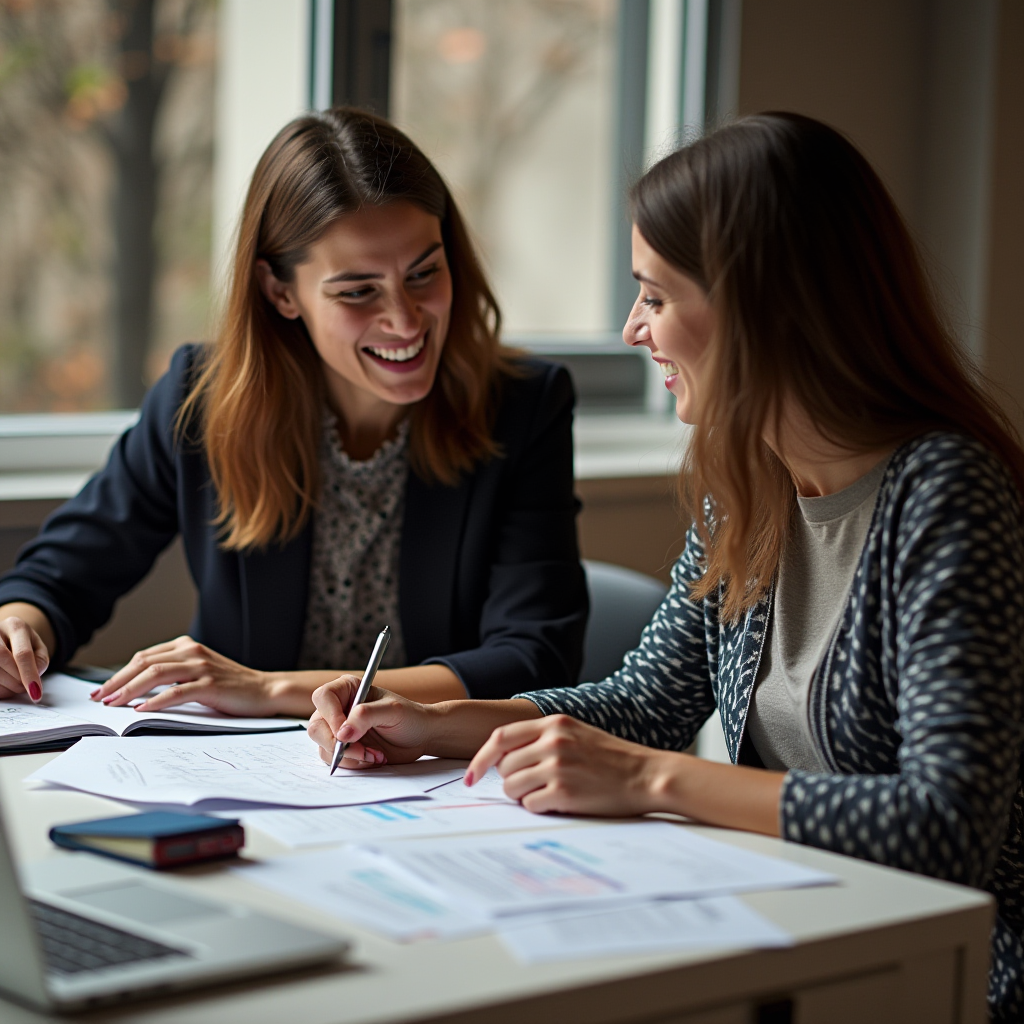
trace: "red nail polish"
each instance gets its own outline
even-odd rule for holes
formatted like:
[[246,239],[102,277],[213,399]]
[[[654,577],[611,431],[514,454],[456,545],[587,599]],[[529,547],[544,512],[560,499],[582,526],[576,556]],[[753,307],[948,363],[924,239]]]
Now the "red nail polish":
[[472,786],[474,782],[473,776],[471,772],[467,771],[464,777],[464,784],[467,786]]
[[41,687],[38,682],[33,681],[29,683],[29,692],[33,701],[40,701],[42,694]]
[[95,698],[100,692],[101,688],[97,688],[90,692],[90,698]]

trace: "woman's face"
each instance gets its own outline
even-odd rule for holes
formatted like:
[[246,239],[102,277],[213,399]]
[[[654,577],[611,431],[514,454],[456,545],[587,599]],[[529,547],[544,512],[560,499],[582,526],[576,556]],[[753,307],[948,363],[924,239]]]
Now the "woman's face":
[[330,394],[344,416],[358,419],[361,410],[384,403],[399,407],[422,400],[432,388],[448,330],[453,288],[443,246],[440,220],[405,200],[367,208],[341,216],[311,248],[308,259],[296,268],[293,282],[280,282],[264,260],[256,266],[262,290],[282,315],[291,319],[301,316],[323,364]]
[[701,391],[701,381],[715,325],[715,316],[703,288],[692,279],[672,266],[649,245],[634,225],[632,233],[632,273],[640,283],[640,292],[622,333],[626,344],[648,347],[664,375],[666,387],[676,398],[676,415],[684,423],[695,423]]

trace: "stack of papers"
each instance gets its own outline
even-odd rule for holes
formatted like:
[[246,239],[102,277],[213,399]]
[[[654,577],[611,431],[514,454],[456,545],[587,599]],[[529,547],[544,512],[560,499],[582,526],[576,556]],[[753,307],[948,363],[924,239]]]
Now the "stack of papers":
[[294,848],[343,843],[330,849],[234,868],[246,879],[400,941],[453,938],[494,932],[516,958],[526,961],[648,953],[698,947],[752,948],[790,944],[788,935],[737,898],[740,893],[834,883],[835,877],[785,860],[764,856],[704,837],[690,828],[659,820],[588,824],[576,818],[534,815],[504,796],[501,779],[493,769],[473,788],[463,786],[465,762],[426,758],[412,764],[330,774],[304,731],[263,735],[155,737],[136,739],[87,737],[28,777],[32,782],[75,789],[136,804],[187,806],[194,809],[241,805],[242,820]]
[[86,736],[124,736],[143,728],[172,732],[244,733],[249,732],[267,733],[302,728],[306,723],[297,719],[241,718],[221,714],[195,703],[187,703],[170,712],[136,712],[132,706],[110,707],[93,701],[88,697],[97,685],[60,673],[51,673],[44,677],[44,694],[40,704],[32,704],[27,697],[0,702],[0,751],[29,750],[59,744]]
[[651,821],[572,828],[365,844],[299,857],[283,858],[235,869],[248,880],[405,942],[425,937],[452,938],[494,930],[519,959],[531,960],[631,953],[692,946],[768,946],[789,944],[788,935],[735,898],[738,893],[833,883],[835,876],[708,839],[683,826]]

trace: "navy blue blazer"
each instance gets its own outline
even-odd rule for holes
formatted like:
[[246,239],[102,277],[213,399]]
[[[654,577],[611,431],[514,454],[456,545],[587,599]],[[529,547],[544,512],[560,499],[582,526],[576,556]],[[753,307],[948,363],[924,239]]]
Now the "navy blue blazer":
[[[588,604],[576,539],[571,430],[574,398],[570,377],[563,367],[530,359],[521,378],[502,379],[493,434],[503,453],[464,475],[454,487],[427,483],[409,471],[400,556],[399,608],[408,664],[441,663],[454,670],[473,698],[502,698],[530,688],[575,685],[580,668]],[[241,663],[264,671],[295,668],[305,622],[313,522],[292,542],[244,553],[221,549],[213,526],[215,495],[205,457],[197,445],[175,440],[174,422],[202,348],[187,345],[176,352],[168,372],[145,397],[138,423],[119,439],[107,463],[76,496],[52,514],[0,583],[0,602],[28,601],[47,613],[57,637],[54,665],[62,665],[109,619],[116,601],[142,579],[177,534],[182,534],[189,569],[198,590],[198,607],[190,632],[195,639]]]

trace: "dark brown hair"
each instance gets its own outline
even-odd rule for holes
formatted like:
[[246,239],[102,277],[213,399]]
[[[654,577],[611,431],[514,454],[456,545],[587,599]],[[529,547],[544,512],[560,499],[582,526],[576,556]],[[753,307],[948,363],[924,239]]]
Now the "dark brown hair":
[[247,194],[237,238],[229,297],[218,337],[178,417],[181,432],[196,422],[216,489],[223,547],[243,550],[292,539],[301,530],[319,497],[318,451],[326,393],[321,363],[302,321],[285,319],[263,295],[256,277],[256,260],[266,260],[279,280],[290,281],[311,248],[338,217],[366,206],[404,200],[439,218],[453,289],[450,325],[431,393],[412,408],[409,450],[411,468],[425,480],[451,483],[477,462],[498,453],[490,432],[495,385],[502,373],[515,373],[515,353],[499,345],[500,312],[481,268],[462,219],[443,180],[425,155],[391,123],[359,110],[338,108],[297,118],[281,130],[258,162]]
[[[1020,493],[1024,493],[1024,453],[1009,420],[981,386],[940,314],[915,244],[888,191],[866,160],[841,133],[813,119],[789,113],[769,113],[745,118],[702,138],[657,163],[631,190],[633,222],[653,250],[704,287],[717,317],[704,396],[681,476],[682,502],[697,523],[707,551],[707,569],[692,593],[700,600],[724,585],[721,615],[728,621],[742,615],[766,592],[776,571],[795,505],[795,488],[789,473],[763,439],[767,427],[778,434],[784,398],[794,400],[824,437],[854,453],[884,450],[934,429],[956,430],[977,439],[1003,460]],[[710,531],[701,507],[710,499],[715,527]]]

